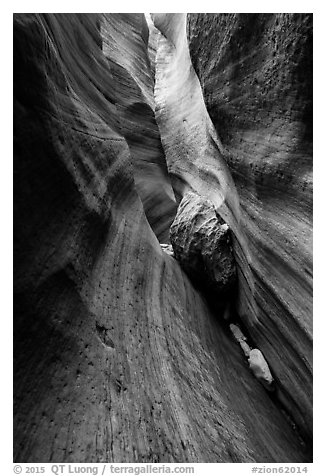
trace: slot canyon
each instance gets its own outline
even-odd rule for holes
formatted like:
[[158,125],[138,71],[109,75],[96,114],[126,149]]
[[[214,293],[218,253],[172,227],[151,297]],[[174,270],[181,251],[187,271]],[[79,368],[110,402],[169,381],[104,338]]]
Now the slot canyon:
[[153,14],[14,14],[14,462],[219,463],[312,462],[312,51],[313,25],[312,14],[169,13]]

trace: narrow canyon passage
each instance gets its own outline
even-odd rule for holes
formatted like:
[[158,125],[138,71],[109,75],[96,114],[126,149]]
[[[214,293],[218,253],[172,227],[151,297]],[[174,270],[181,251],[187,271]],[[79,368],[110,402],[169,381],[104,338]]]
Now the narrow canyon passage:
[[[309,74],[302,78],[301,68],[307,67],[312,29],[309,15],[181,14],[155,14],[147,22],[143,14],[14,14],[14,461],[26,462],[310,462],[312,430],[311,297],[311,138],[308,132]],[[276,391],[271,395],[253,375],[222,314],[190,279],[177,260],[163,251],[159,243],[170,243],[170,228],[183,197],[190,191],[210,201],[230,228],[237,271],[237,294],[232,305],[245,334],[263,352],[275,380]],[[274,81],[257,97],[256,79],[273,57]],[[242,93],[239,78],[246,78],[250,94]],[[225,115],[232,128],[220,127]],[[280,90],[286,111],[279,111]]]

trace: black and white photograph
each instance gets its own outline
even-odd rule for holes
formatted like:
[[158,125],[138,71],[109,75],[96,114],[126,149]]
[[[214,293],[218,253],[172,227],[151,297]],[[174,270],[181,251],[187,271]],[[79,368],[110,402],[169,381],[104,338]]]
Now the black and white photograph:
[[313,457],[313,24],[314,13],[16,13],[12,13],[13,29],[13,462],[14,473],[74,474],[167,473],[196,474],[196,463],[251,463],[242,475],[280,468],[282,473],[309,474]]

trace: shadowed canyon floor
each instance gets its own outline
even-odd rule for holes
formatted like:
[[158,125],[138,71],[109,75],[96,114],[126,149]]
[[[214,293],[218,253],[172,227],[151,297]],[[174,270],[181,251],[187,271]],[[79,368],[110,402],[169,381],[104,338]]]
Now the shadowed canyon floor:
[[[14,14],[14,462],[311,462],[311,167],[311,137],[305,123],[309,123],[309,73],[305,83],[299,66],[310,52],[311,16],[245,15],[155,14],[148,27],[143,14]],[[169,245],[170,228],[182,197],[190,190],[210,201],[231,230],[238,280],[231,311],[250,341],[263,352],[275,380],[276,390],[270,394],[252,374],[241,350],[223,318],[223,308],[193,283],[174,257],[163,251],[159,243]],[[275,43],[275,72],[287,65],[284,73],[266,93],[266,101],[257,107],[256,94],[243,91],[237,81],[256,77],[267,54],[259,56],[260,44]],[[223,128],[219,111],[229,117]],[[243,124],[245,112],[250,111],[250,122]],[[253,38],[246,37],[251,20]],[[279,111],[280,91],[285,110]]]

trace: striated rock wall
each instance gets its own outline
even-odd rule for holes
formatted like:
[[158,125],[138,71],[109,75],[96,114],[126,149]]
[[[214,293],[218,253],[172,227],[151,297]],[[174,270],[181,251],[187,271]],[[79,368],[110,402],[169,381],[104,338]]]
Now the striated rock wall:
[[[146,40],[146,25],[142,16],[74,14],[19,14],[14,16],[14,374],[14,461],[19,462],[291,462],[310,461],[310,452],[280,409],[250,372],[240,350],[174,259],[161,250],[157,236],[164,240],[173,201],[156,124],[153,118],[152,85]],[[149,192],[159,181],[162,186],[159,194]],[[145,181],[140,172],[142,158]]]
[[176,206],[174,194],[168,176],[166,162],[154,113],[154,78],[151,69],[148,51],[149,47],[148,41],[149,35],[147,23],[143,14],[106,14],[101,22],[101,33],[103,41],[102,51],[108,60],[114,75],[115,102],[119,118],[120,133],[124,136],[128,144],[134,168],[134,178],[138,194],[142,200],[147,218],[156,235],[160,241],[169,241],[169,228],[176,212]]
[[232,231],[235,255],[238,267],[239,289],[237,312],[247,332],[266,357],[277,383],[278,397],[309,440],[312,434],[312,149],[311,139],[312,49],[312,15],[260,14],[155,14],[154,24],[161,33],[157,48],[155,93],[157,118],[169,170],[178,200],[189,188],[211,200]]

